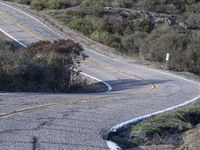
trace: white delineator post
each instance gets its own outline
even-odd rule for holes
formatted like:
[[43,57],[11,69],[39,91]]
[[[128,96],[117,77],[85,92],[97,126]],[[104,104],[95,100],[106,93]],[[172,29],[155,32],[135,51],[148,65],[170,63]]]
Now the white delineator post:
[[170,56],[170,54],[168,52],[166,55],[166,68],[168,68],[168,63]]

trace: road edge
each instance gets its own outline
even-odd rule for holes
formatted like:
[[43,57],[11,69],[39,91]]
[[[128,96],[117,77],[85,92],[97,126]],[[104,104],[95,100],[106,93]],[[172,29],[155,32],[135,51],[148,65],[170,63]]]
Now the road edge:
[[[108,134],[108,136],[113,133],[115,133],[121,129],[126,127],[130,125],[131,124],[136,123],[143,120],[148,118],[154,116],[167,112],[171,111],[178,108],[182,107],[191,103],[199,99],[200,97],[200,95],[198,95],[198,96],[190,100],[178,105],[156,112],[139,117],[124,122],[114,126],[114,127],[111,128]],[[65,38],[64,36],[58,33],[54,30],[46,25],[36,18],[27,13],[13,7],[9,5],[2,2],[0,2],[1,3],[12,8],[25,14],[29,16],[39,22],[46,26],[46,27],[50,29],[55,33],[59,35],[64,38]],[[168,75],[184,80],[192,82],[195,82],[186,78],[175,75],[173,75],[173,74],[158,70],[149,68],[139,65],[137,66],[141,68],[143,68],[141,67],[151,70],[163,73],[164,74]],[[103,83],[103,84],[107,86],[108,90],[107,92],[110,92],[112,89],[112,87],[107,83],[101,80],[87,74],[82,72],[81,74],[85,75],[86,76],[96,80]],[[106,142],[108,147],[111,149],[109,150],[117,150],[121,149],[117,144],[111,141],[107,140]],[[105,57],[109,57],[107,56],[92,50],[85,47],[83,48],[94,52],[99,55],[101,55]],[[17,43],[17,40],[13,38],[11,39],[15,40]],[[22,45],[21,42],[18,41],[19,44]],[[114,59],[116,61],[122,61]],[[10,37],[9,34],[8,36]],[[1,28],[0,30],[1,32]],[[110,58],[112,59],[114,58]]]
[[[103,84],[107,87],[107,91],[104,93],[107,93],[111,91],[112,91],[112,86],[108,84],[108,83],[97,78],[83,72],[81,72],[79,73],[87,77],[102,83]],[[2,29],[0,27],[0,32],[1,32],[16,42],[25,48],[28,47],[22,43],[10,35]]]
[[[112,150],[122,150],[122,149],[118,144],[114,142],[109,139],[113,134],[115,134],[123,129],[125,129],[129,127],[129,126],[137,123],[141,121],[149,118],[152,117],[168,112],[169,112],[182,107],[192,103],[198,100],[199,98],[200,100],[200,95],[197,96],[185,102],[175,106],[170,107],[166,109],[162,110],[152,113],[142,116],[134,118],[130,120],[123,122],[112,127],[109,131],[107,137],[106,143],[109,149]],[[186,80],[188,80],[187,78]]]
[[[66,37],[58,33],[53,29],[51,28],[47,25],[43,23],[39,20],[33,16],[29,14],[14,7],[4,3],[0,1],[1,4],[11,8],[26,15],[30,17],[36,21],[40,23],[50,30],[54,32],[56,34],[65,39]],[[102,83],[103,84],[107,87],[107,91],[105,93],[111,92],[112,90],[112,86],[106,82],[101,80],[102,79],[99,79],[88,74],[81,72],[81,74],[85,76],[93,79],[97,81]],[[0,28],[0,31],[15,41],[21,45],[26,48],[27,46],[22,43],[9,34],[7,32]],[[84,47],[82,47],[85,49],[88,49]]]

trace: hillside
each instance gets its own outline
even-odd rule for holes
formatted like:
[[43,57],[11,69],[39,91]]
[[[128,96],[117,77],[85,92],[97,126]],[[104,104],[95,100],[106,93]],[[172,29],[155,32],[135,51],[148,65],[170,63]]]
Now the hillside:
[[140,58],[152,61],[164,63],[166,53],[170,53],[171,55],[168,68],[176,71],[188,71],[200,75],[200,67],[199,69],[200,62],[199,58],[200,54],[199,50],[200,44],[200,0],[177,0],[169,1],[165,0],[161,1],[155,0],[112,0],[106,1],[100,0],[50,0],[46,1],[42,0],[17,0],[18,3],[30,5],[31,8],[40,11],[44,11],[54,18],[64,23],[71,28],[79,31],[90,38],[116,49],[121,53]]
[[[40,11],[63,23],[67,26],[78,31],[84,35],[99,42],[115,49],[119,52],[130,56],[161,63],[165,63],[165,57],[166,53],[170,53],[170,57],[168,67],[170,69],[178,71],[188,71],[200,75],[200,61],[199,57],[200,39],[200,15],[198,11],[200,1],[184,0],[163,1],[149,0],[143,0],[139,1],[129,0],[114,1],[82,0],[77,1],[63,0],[17,0],[17,2],[30,5],[30,8]],[[50,67],[46,64],[46,58],[43,53],[39,54],[29,58],[27,58],[33,62],[33,65],[39,66],[39,70],[35,70],[40,73],[44,66]],[[189,131],[186,134],[183,147],[187,147],[191,140],[186,138],[189,136],[197,136]],[[55,81],[56,88],[50,88],[50,91],[57,92],[58,85]],[[194,123],[189,128],[187,125],[187,130],[192,129],[198,124]],[[68,91],[65,85],[59,91],[64,92]],[[27,50],[24,50],[23,59],[26,59]],[[22,62],[21,60],[15,59],[11,62]],[[60,43],[56,44],[55,49],[59,48]],[[62,58],[63,54],[60,52],[58,58]],[[48,45],[54,45],[46,42],[45,50]],[[182,92],[177,94],[179,97],[182,93],[186,94],[190,94]],[[38,81],[37,75],[32,77]],[[9,56],[13,56],[14,54],[8,52]],[[29,74],[25,74],[26,78],[30,76]],[[44,64],[40,57],[44,58]],[[41,67],[39,65],[41,61],[43,66]],[[39,90],[38,86],[33,89]],[[166,90],[160,93],[167,93]],[[199,111],[196,112],[199,118]],[[47,52],[51,55],[51,50]],[[15,77],[15,73],[11,78],[11,79]],[[8,86],[8,91],[12,91]],[[46,78],[46,73],[44,73],[44,77]],[[52,65],[57,68],[56,64]],[[2,54],[6,53],[2,50]],[[51,69],[47,71],[53,72]],[[179,115],[177,119],[181,119]],[[185,131],[181,129],[181,133]],[[25,72],[30,72],[30,69]],[[166,86],[162,89],[167,89]],[[198,125],[196,130],[199,130]],[[15,70],[11,68],[10,71]],[[60,73],[59,69],[57,73]],[[22,83],[26,83],[23,80]],[[47,89],[46,87],[40,87]],[[20,70],[19,72],[24,72]]]

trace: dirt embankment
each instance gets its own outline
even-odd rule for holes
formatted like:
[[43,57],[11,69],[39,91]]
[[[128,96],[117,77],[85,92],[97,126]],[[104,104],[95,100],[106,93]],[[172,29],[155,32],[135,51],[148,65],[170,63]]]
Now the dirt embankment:
[[200,125],[198,125],[193,129],[188,131],[183,134],[183,138],[184,144],[177,150],[200,150]]

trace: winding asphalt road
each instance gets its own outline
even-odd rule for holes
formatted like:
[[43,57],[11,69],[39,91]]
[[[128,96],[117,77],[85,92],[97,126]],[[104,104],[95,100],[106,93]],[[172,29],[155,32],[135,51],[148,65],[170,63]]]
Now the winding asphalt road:
[[[87,74],[97,78],[107,83],[108,89],[108,93],[90,94],[48,94],[26,93],[0,93],[0,150],[90,150],[95,150],[108,149],[106,142],[103,138],[107,133],[111,127],[117,124],[130,119],[147,114],[171,107],[192,99],[200,95],[200,84],[169,73],[151,69],[142,66],[127,62],[123,59],[111,58],[91,50],[86,49],[86,53],[91,57],[83,64],[81,69]],[[15,40],[22,45],[26,46],[38,40],[54,40],[64,38],[56,32],[34,18],[27,14],[7,5],[0,1],[0,30]]]

